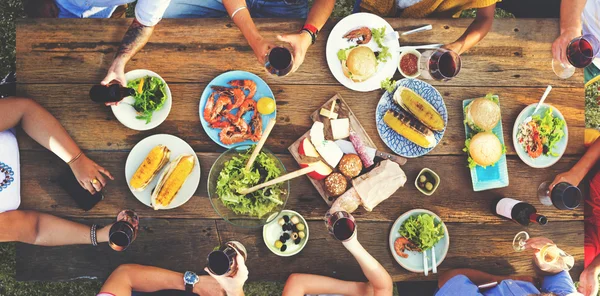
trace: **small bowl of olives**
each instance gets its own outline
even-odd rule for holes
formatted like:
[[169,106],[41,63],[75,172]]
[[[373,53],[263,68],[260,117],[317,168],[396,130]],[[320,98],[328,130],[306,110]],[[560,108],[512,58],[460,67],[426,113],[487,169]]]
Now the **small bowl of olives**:
[[309,237],[309,231],[307,222],[299,213],[289,210],[284,210],[280,212],[277,218],[273,219],[270,223],[263,226],[263,240],[270,251],[279,256],[286,257],[292,256],[297,254],[303,249],[307,242]]
[[415,181],[415,185],[419,191],[428,196],[432,195],[436,190],[439,186],[440,180],[439,176],[432,170],[427,168],[423,168],[418,175]]

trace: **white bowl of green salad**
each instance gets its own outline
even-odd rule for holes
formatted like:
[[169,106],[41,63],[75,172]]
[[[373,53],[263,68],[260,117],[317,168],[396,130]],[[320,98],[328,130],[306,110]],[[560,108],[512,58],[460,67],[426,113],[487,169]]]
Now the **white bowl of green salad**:
[[258,228],[273,221],[284,208],[289,197],[290,185],[289,181],[269,186],[246,195],[238,194],[239,190],[252,187],[286,174],[286,170],[283,164],[275,154],[263,147],[250,170],[245,170],[246,164],[255,145],[240,145],[231,148],[220,155],[214,163],[209,173],[207,185],[208,193],[211,204],[216,212],[226,221],[236,226],[250,228]]

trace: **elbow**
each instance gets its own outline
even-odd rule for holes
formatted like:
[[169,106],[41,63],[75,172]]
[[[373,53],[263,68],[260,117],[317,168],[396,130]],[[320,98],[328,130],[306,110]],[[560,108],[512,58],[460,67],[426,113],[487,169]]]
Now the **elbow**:
[[284,289],[282,293],[282,296],[295,296],[304,295],[304,291],[302,283],[303,281],[303,274],[296,273],[292,273],[288,278],[285,284]]

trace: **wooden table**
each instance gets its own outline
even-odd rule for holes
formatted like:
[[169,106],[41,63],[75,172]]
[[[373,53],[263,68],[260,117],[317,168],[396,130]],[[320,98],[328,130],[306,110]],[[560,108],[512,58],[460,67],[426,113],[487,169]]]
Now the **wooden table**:
[[[22,155],[22,209],[32,209],[84,222],[109,224],[120,209],[133,208],[142,216],[140,232],[134,244],[125,252],[114,252],[106,245],[95,248],[88,246],[49,248],[22,245],[17,246],[17,280],[62,280],[84,277],[105,278],[121,263],[141,263],[177,270],[201,270],[205,265],[207,253],[215,246],[230,239],[240,240],[249,250],[250,280],[284,280],[293,272],[315,273],[351,280],[364,279],[359,266],[342,245],[329,236],[321,220],[328,207],[305,177],[293,180],[287,208],[298,211],[308,220],[311,233],[307,247],[297,256],[286,258],[274,256],[263,243],[260,229],[248,230],[233,227],[219,217],[211,207],[206,190],[207,173],[222,149],[210,140],[200,125],[198,111],[200,94],[211,79],[225,71],[244,70],[257,74],[269,83],[278,101],[278,124],[265,145],[277,154],[290,171],[298,168],[286,148],[311,127],[310,113],[337,92],[347,101],[378,147],[389,151],[377,135],[373,112],[382,92],[359,93],[345,88],[337,82],[328,69],[325,57],[325,46],[328,34],[336,21],[332,20],[325,27],[297,73],[285,78],[273,78],[264,72],[237,28],[229,20],[199,19],[163,20],[157,27],[149,43],[128,63],[127,70],[143,68],[157,72],[169,83],[173,96],[173,107],[167,120],[154,130],[141,132],[128,129],[116,120],[110,109],[91,102],[88,97],[89,88],[103,78],[130,20],[40,20],[24,19],[17,22],[17,63],[20,95],[34,98],[60,120],[67,130],[90,157],[112,172],[116,179],[105,188],[105,200],[85,214],[55,182],[59,169],[65,166],[58,158],[21,133],[19,139]],[[358,219],[360,241],[384,266],[396,281],[436,279],[436,275],[425,276],[406,271],[395,262],[388,248],[388,236],[392,222],[401,214],[413,208],[426,208],[436,213],[446,222],[450,235],[451,247],[439,270],[468,266],[498,274],[532,275],[531,252],[514,253],[510,244],[517,231],[526,230],[533,236],[546,235],[577,259],[571,273],[576,279],[583,268],[583,207],[573,211],[560,211],[540,204],[536,196],[537,185],[572,166],[583,153],[584,107],[583,77],[579,70],[570,80],[560,80],[552,73],[550,44],[558,34],[558,20],[503,19],[495,21],[492,31],[478,46],[463,55],[463,69],[458,77],[448,82],[432,82],[444,97],[449,115],[448,128],[441,142],[429,155],[411,160],[403,167],[408,177],[407,185],[369,214],[361,209],[353,215]],[[201,184],[191,200],[176,210],[154,211],[138,202],[126,187],[124,164],[131,147],[146,137],[158,133],[173,134],[187,141],[197,152],[202,168]],[[465,155],[462,151],[465,141],[461,100],[482,96],[490,92],[500,95],[510,177],[510,187],[482,192],[473,192]],[[555,87],[547,100],[565,115],[569,129],[569,147],[560,161],[549,169],[531,169],[516,156],[511,139],[512,126],[519,112],[527,105],[537,101],[549,83]],[[415,20],[389,19],[394,28],[405,29],[426,23],[433,23],[433,31],[408,36],[401,41],[403,45],[451,42],[459,37],[472,20]],[[494,216],[490,210],[491,201],[498,196],[507,196],[532,203],[550,219],[549,225],[526,228]],[[429,197],[420,194],[413,185],[417,172],[424,167],[434,168],[442,180],[437,192]],[[257,20],[261,32],[290,32],[296,30],[302,21]]]

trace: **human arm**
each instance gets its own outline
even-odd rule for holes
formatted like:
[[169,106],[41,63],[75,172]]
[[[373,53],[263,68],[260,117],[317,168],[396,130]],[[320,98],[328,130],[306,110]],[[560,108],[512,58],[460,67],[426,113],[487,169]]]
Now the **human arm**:
[[[139,292],[152,292],[164,290],[185,290],[185,286],[182,273],[168,270],[156,267],[133,264],[123,264],[116,268],[103,285],[100,291],[102,293],[109,293],[120,296],[125,295],[131,295],[132,290]],[[209,276],[199,276],[199,281],[194,287],[193,293],[204,296],[224,295],[222,290],[217,282]]]
[[[262,37],[255,25],[248,9],[242,9],[237,12],[232,19],[243,35],[255,54],[257,59],[261,65],[264,65],[265,59],[268,52],[274,45],[269,41]],[[230,16],[238,9],[242,7],[246,7],[246,0],[223,0],[223,4]]]
[[579,278],[579,282],[578,291],[586,296],[597,296],[599,288],[598,279],[600,275],[600,256],[598,256],[584,269]]
[[227,275],[219,276],[214,274],[207,268],[204,269],[212,278],[218,282],[221,288],[225,291],[227,296],[244,296],[243,287],[248,278],[249,272],[245,262],[244,258],[239,252],[236,256],[236,262],[233,268],[236,272],[232,275]]
[[494,20],[495,8],[495,4],[478,9],[476,17],[460,38],[453,42],[445,45],[444,47],[453,51],[459,54],[462,54],[474,46],[485,37],[491,28]]
[[[293,50],[294,61],[294,65],[291,72],[295,72],[303,62],[307,51],[312,43],[312,38],[310,34],[304,31],[297,33],[278,35],[278,40],[289,43]],[[313,4],[304,25],[312,25],[320,31],[328,19],[332,12],[335,4],[335,0],[315,0]]]
[[[37,142],[54,153],[65,162],[69,162],[79,155],[81,150],[69,135],[60,122],[45,109],[33,100],[24,98],[7,98],[0,101],[0,110],[11,110],[11,112],[4,113],[0,120],[0,131],[8,129],[20,124],[24,131]],[[81,186],[85,188],[92,193],[99,190],[106,185],[106,181],[102,174],[106,175],[111,179],[113,179],[112,175],[106,170],[91,160],[83,153],[78,159],[69,164]],[[93,179],[100,181],[92,184]]]
[[291,274],[288,278],[285,284],[282,296],[302,296],[308,294],[337,294],[349,296],[362,296],[373,295],[373,290],[368,283],[360,282],[355,282],[345,281],[324,276],[309,274]]
[[571,169],[556,176],[554,180],[550,186],[551,191],[557,183],[566,182],[575,186],[578,186],[581,181],[588,173],[600,159],[600,137],[591,145],[583,156]]
[[152,34],[155,26],[147,26],[139,22],[136,17],[126,32],[122,40],[116,55],[105,77],[101,82],[102,85],[107,85],[114,81],[116,81],[123,86],[126,87],[127,83],[124,70],[127,63],[147,42]]
[[571,40],[581,35],[582,29],[581,15],[586,4],[586,0],[562,0],[560,10],[560,34],[552,44],[552,53],[554,58],[565,65],[569,64],[566,54],[566,50]]
[[[82,244],[91,244],[90,231],[90,226],[78,223],[47,214],[31,211],[14,210],[2,213],[0,213],[0,242],[19,242],[36,245],[45,246],[56,246]],[[97,243],[107,242],[109,238],[110,225],[105,227],[97,229]]]
[[391,277],[382,265],[364,249],[364,248],[358,241],[356,234],[354,237],[347,241],[343,242],[344,247],[353,255],[359,264],[365,276],[369,280],[369,285],[373,290],[375,296],[382,295],[392,295],[393,287],[393,282]]

